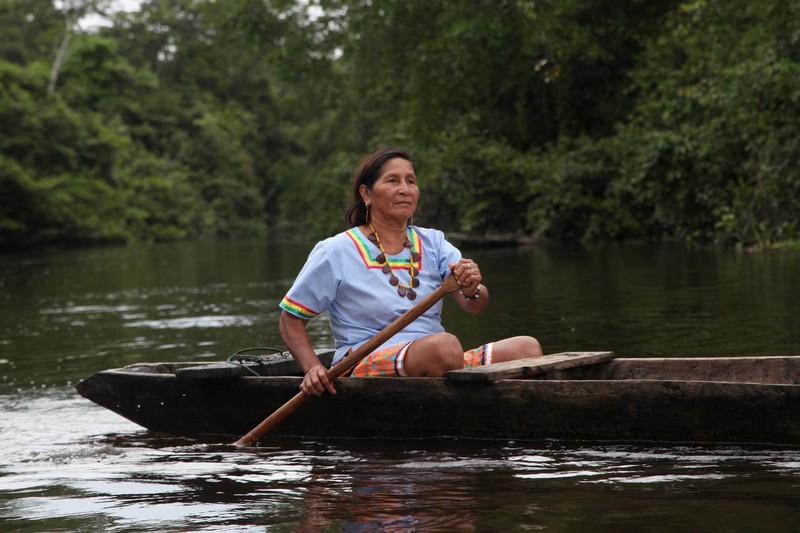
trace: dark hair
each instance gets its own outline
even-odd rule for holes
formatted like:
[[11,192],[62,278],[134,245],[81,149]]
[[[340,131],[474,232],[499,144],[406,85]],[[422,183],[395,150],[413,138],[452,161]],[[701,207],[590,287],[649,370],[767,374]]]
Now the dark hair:
[[360,226],[366,222],[366,207],[360,193],[360,185],[364,185],[370,190],[379,176],[384,165],[390,160],[398,157],[409,161],[416,174],[416,165],[409,151],[403,148],[389,147],[375,151],[364,158],[353,177],[353,200],[346,212],[345,217],[346,222],[352,227]]

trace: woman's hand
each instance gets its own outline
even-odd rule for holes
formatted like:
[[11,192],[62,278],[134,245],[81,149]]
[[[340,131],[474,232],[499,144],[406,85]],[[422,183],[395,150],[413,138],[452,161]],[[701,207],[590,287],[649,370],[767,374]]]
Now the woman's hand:
[[327,374],[327,370],[321,363],[312,367],[306,372],[302,383],[300,387],[302,391],[306,394],[314,396],[319,396],[326,390],[331,394],[336,394],[336,391],[333,385],[328,378]]
[[306,329],[307,321],[294,316],[284,310],[280,316],[279,326],[281,335],[287,347],[301,369],[306,369],[304,378],[300,388],[305,394],[317,396],[321,394],[326,390],[332,394],[336,394],[335,389],[327,376],[327,369],[322,365],[313,348]]
[[478,266],[474,261],[468,258],[462,258],[456,263],[450,265],[458,284],[462,289],[463,293],[468,297],[474,296],[482,280],[482,276]]
[[451,263],[450,267],[461,290],[452,295],[462,309],[468,313],[475,314],[482,312],[487,307],[489,300],[489,295],[487,287],[481,284],[482,280],[482,276],[479,267],[472,259],[467,258],[463,258],[456,263]]

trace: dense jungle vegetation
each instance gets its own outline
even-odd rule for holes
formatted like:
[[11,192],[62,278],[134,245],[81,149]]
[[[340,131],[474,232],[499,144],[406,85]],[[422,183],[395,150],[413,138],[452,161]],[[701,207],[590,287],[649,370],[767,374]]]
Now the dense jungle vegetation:
[[[135,12],[115,12],[109,0],[1,0],[0,19],[0,249],[53,244],[92,244],[299,232],[319,238],[339,229],[352,172],[363,154],[390,143],[413,149],[423,190],[418,224],[477,234],[510,233],[572,242],[671,240],[767,247],[800,240],[800,8],[798,0],[277,0],[145,0]],[[99,15],[106,24],[87,24]]]

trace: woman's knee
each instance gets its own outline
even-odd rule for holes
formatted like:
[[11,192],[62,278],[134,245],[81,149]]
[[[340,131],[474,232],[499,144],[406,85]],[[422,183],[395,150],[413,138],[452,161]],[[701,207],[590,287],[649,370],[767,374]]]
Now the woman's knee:
[[463,364],[464,350],[458,338],[449,333],[436,334],[434,339],[431,339],[430,353],[425,357],[429,357],[431,361],[436,363],[437,367],[442,369],[441,375],[447,371],[461,368]]
[[526,357],[539,357],[543,355],[543,351],[541,345],[537,339],[533,337],[528,336],[520,337],[520,342],[522,346],[520,347],[520,351],[528,355]]
[[405,368],[409,375],[416,376],[440,376],[451,370],[459,369],[463,367],[464,350],[457,337],[449,333],[438,333],[414,341],[409,348],[405,358]]
[[493,357],[493,362],[501,362],[519,359],[535,357],[539,357],[543,355],[543,350],[538,340],[533,337],[527,336],[518,336],[505,339],[495,342],[494,346]]

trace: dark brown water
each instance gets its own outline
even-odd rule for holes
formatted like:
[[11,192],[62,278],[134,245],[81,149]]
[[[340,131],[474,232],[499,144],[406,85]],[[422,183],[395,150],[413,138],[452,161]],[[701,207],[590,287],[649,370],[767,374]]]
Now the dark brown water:
[[[277,331],[277,305],[308,253],[309,243],[271,244],[249,241],[63,251],[0,256],[0,530],[17,531],[386,531],[796,531],[800,518],[800,450],[710,447],[450,441],[352,442],[284,441],[253,451],[155,435],[77,396],[74,383],[97,370],[143,361],[217,360],[250,345],[281,345]],[[732,251],[637,247],[599,249],[504,249],[467,251],[480,264],[492,293],[492,310],[479,317],[462,317],[452,305],[446,311],[446,324],[467,346],[518,333],[535,334],[549,353],[566,350],[613,350],[620,356],[800,354],[800,254],[743,254]],[[310,328],[319,346],[332,344],[326,324],[318,318]]]

